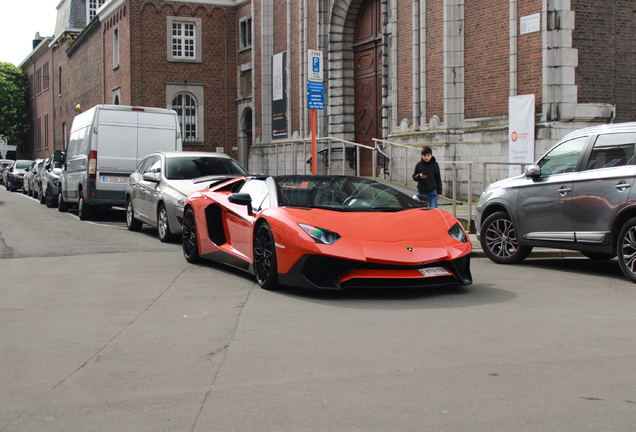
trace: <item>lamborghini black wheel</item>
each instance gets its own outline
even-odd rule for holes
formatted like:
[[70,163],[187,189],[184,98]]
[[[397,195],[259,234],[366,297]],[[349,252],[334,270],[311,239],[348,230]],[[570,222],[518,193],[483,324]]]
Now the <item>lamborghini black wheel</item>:
[[274,238],[270,227],[266,222],[262,222],[258,227],[255,234],[254,243],[254,271],[257,283],[264,289],[270,290],[276,287],[278,283],[277,263]]
[[196,226],[196,220],[194,211],[190,206],[185,211],[182,230],[182,244],[184,256],[187,261],[191,263],[198,262],[200,258],[198,244]]

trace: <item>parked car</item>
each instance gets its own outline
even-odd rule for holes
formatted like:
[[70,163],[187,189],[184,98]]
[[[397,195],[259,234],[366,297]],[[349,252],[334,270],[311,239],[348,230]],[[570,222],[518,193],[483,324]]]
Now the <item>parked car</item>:
[[7,174],[5,180],[5,188],[13,192],[23,187],[24,176],[26,172],[25,170],[32,164],[33,160],[17,160],[11,167],[7,169]]
[[38,172],[41,167],[44,160],[39,158],[34,161],[28,169],[27,167],[26,173],[24,178],[23,193],[33,197],[33,193],[35,184],[35,178]]
[[71,205],[77,205],[79,218],[83,220],[90,219],[92,210],[99,206],[122,206],[126,204],[125,196],[129,175],[134,172],[137,165],[149,153],[157,151],[182,151],[182,142],[177,114],[174,110],[114,105],[98,105],[74,117],[65,156],[62,161],[64,165],[60,182],[61,192],[59,200],[61,210],[67,209]]
[[39,185],[39,202],[50,208],[58,206],[58,201],[60,178],[63,166],[62,161],[63,157],[63,153],[56,153],[45,160],[42,166],[41,173],[38,177]]
[[157,228],[159,239],[164,242],[173,240],[182,233],[183,208],[186,197],[191,193],[208,187],[213,183],[246,175],[247,171],[236,161],[226,154],[199,152],[157,152],[149,155],[141,161],[134,173],[130,175],[126,192],[127,225],[129,230],[136,231],[145,223]]
[[190,195],[185,203],[182,241],[184,256],[188,262],[195,262],[201,258],[217,261],[252,273],[263,289],[272,289],[280,285],[325,289],[409,287],[414,288],[447,285],[468,285],[472,283],[470,260],[471,244],[462,226],[454,216],[443,210],[426,207],[406,194],[371,179],[340,176],[249,176],[227,181]]
[[636,122],[591,127],[575,131],[561,140],[534,164],[528,166],[524,175],[495,182],[485,189],[477,206],[477,235],[487,256],[496,263],[506,264],[522,262],[529,255],[533,247],[547,247],[576,250],[593,260],[610,259],[617,256],[622,271],[629,280],[636,283],[636,167],[634,159],[636,138]]
[[9,169],[12,165],[16,161],[3,159],[4,160],[0,160],[0,184],[5,184],[5,179],[8,172],[8,167]]

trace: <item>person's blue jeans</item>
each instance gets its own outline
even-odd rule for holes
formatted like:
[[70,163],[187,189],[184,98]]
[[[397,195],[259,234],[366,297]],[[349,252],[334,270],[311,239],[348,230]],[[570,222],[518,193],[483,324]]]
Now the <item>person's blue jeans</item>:
[[429,207],[432,208],[437,208],[438,206],[438,200],[437,195],[438,195],[436,190],[432,191],[426,192],[421,191],[418,191],[418,195],[423,196],[427,196],[429,199]]

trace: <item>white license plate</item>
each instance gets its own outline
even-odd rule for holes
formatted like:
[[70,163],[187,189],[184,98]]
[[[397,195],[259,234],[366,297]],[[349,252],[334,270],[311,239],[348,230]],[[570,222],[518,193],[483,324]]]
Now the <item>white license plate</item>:
[[430,268],[426,268],[418,269],[420,273],[426,277],[448,276],[452,274],[442,267],[428,267]]
[[101,179],[103,183],[127,183],[128,181],[128,177],[116,176],[101,176]]

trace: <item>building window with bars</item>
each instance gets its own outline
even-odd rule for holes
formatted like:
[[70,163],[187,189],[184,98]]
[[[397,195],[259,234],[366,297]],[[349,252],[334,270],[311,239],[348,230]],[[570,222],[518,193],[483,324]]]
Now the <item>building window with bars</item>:
[[197,102],[193,95],[186,93],[179,93],[174,98],[172,102],[172,109],[176,111],[180,124],[182,138],[183,142],[193,142],[197,141]]
[[167,22],[167,53],[168,61],[177,62],[189,62],[200,63],[202,59],[201,40],[201,18],[168,17]]

